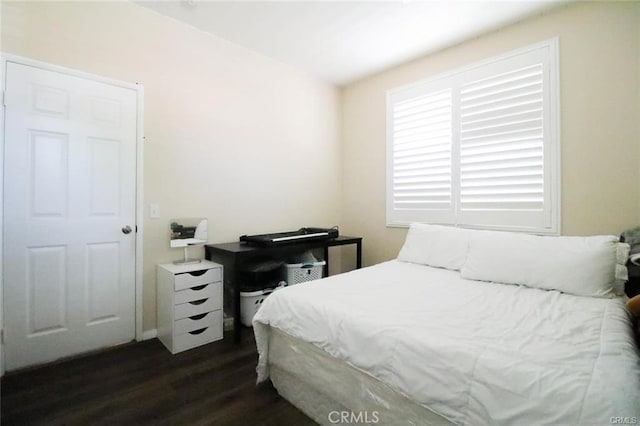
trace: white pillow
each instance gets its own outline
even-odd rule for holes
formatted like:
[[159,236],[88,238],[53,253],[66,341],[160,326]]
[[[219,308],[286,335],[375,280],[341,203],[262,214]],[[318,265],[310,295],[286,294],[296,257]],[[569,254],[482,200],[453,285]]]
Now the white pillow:
[[460,270],[465,261],[467,254],[469,242],[469,238],[472,231],[454,227],[413,223],[410,227],[406,237],[405,242],[399,254],[397,260],[454,270]]
[[630,252],[630,245],[626,243],[620,243],[620,241],[617,245],[616,262],[615,270],[616,286],[614,290],[617,295],[626,295],[625,291],[625,285],[629,278],[628,271],[626,265],[629,258]]
[[620,291],[615,279],[616,260],[618,240],[615,236],[565,237],[537,236],[510,232],[476,231],[471,237],[467,259],[461,271],[461,277],[469,279],[523,285],[542,289],[555,290],[575,295],[601,297],[612,297]]

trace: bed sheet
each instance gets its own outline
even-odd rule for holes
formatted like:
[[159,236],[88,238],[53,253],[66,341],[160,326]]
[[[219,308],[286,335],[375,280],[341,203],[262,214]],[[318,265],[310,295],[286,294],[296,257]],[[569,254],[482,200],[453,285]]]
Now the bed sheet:
[[280,290],[267,298],[254,318],[254,329],[259,352],[258,381],[268,379],[268,326],[275,327],[292,336],[311,343],[333,356],[374,377],[416,402],[456,424],[610,424],[612,417],[640,418],[640,360],[623,300],[582,297],[518,286],[463,280],[458,272],[391,260],[375,266]]

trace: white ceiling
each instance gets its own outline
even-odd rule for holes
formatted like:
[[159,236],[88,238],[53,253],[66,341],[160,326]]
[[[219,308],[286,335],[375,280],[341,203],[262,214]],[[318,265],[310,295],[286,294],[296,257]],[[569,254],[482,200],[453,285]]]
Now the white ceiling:
[[137,1],[138,4],[265,55],[305,70],[325,81],[341,85],[351,82],[365,76],[512,23],[566,2],[561,0],[486,1],[482,0],[378,1],[231,1],[182,0],[178,1]]

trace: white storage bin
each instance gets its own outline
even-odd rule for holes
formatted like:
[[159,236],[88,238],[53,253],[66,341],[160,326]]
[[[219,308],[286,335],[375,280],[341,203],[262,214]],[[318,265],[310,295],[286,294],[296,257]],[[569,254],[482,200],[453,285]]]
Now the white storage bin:
[[267,297],[269,295],[274,291],[285,286],[282,282],[278,287],[248,292],[240,292],[240,303],[241,323],[245,326],[252,327],[252,319],[257,312],[261,305]]
[[284,281],[289,285],[297,284],[322,278],[323,267],[327,263],[324,261],[319,261],[317,262],[307,263],[285,264],[283,267],[285,272],[284,277]]

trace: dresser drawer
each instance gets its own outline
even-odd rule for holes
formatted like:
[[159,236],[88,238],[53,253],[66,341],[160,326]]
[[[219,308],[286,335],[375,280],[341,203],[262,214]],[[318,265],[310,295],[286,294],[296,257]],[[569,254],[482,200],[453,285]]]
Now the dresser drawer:
[[222,300],[217,297],[209,297],[211,298],[202,299],[177,305],[174,306],[174,312],[175,314],[174,319],[176,320],[200,314],[221,309],[222,307]]
[[205,284],[201,286],[192,287],[184,290],[176,291],[174,295],[174,305],[190,302],[213,297],[222,297],[222,282],[217,282],[215,283]]
[[193,331],[209,327],[216,327],[220,323],[222,316],[222,310],[218,310],[177,320],[174,324],[174,335],[184,334]]
[[219,319],[219,324],[203,329],[193,331],[175,336],[174,341],[174,352],[179,352],[188,349],[210,342],[221,339],[223,337],[221,324],[222,320],[221,315]]
[[176,291],[211,283],[221,281],[221,268],[213,268],[207,270],[203,273],[202,271],[198,271],[176,274],[174,280],[174,288]]

